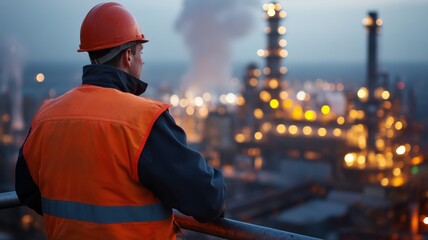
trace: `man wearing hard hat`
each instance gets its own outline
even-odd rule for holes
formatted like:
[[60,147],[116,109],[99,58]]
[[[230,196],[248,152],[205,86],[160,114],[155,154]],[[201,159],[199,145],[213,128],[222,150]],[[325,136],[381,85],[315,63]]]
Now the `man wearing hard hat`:
[[185,134],[168,112],[170,105],[139,97],[148,85],[140,80],[142,66],[144,62],[141,54],[144,43],[148,42],[135,19],[123,6],[117,3],[102,3],[91,9],[82,23],[79,52],[88,52],[92,64],[83,67],[82,85],[55,99],[46,101],[34,116],[29,134],[20,150],[16,168],[16,191],[20,201],[44,216],[48,239],[176,239],[172,208],[203,222],[211,221],[219,217],[224,210],[225,186],[221,172],[207,165],[200,153],[188,148]]

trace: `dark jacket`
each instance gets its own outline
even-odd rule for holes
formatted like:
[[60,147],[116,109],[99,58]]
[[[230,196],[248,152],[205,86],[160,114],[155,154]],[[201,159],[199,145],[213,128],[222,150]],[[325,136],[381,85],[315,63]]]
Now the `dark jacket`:
[[[226,191],[224,180],[221,172],[207,165],[201,154],[188,147],[185,133],[175,122],[167,110],[157,119],[149,136],[146,144],[139,158],[138,167],[139,180],[144,186],[152,191],[162,202],[166,206],[174,208],[187,215],[193,216],[197,221],[204,222],[213,220],[219,217],[223,211]],[[105,65],[88,65],[83,68],[82,84],[87,84],[111,88],[137,95],[141,94],[146,90],[147,84],[132,76],[116,68]],[[19,200],[42,215],[39,187],[34,183],[20,148],[16,169],[16,176],[15,187]]]

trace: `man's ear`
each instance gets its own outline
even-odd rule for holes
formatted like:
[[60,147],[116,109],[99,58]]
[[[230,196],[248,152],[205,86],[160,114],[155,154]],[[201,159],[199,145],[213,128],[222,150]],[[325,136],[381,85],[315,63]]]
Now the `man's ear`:
[[132,60],[132,52],[130,48],[129,48],[125,50],[122,55],[121,60],[122,66],[127,69],[130,68]]

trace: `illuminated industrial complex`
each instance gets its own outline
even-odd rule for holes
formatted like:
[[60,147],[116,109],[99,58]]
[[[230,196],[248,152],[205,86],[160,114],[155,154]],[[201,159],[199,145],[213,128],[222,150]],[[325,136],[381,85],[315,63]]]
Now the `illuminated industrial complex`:
[[[217,93],[205,92],[201,96],[185,97],[176,93],[159,91],[158,98],[172,103],[170,111],[180,126],[186,131],[189,142],[202,151],[210,164],[221,169],[230,181],[245,181],[252,189],[263,180],[263,190],[280,187],[283,179],[272,181],[273,188],[265,178],[272,179],[276,176],[284,177],[285,173],[281,172],[281,164],[291,159],[308,164],[326,164],[330,170],[330,176],[319,182],[304,182],[273,194],[262,194],[265,198],[249,197],[245,202],[233,201],[235,190],[232,183],[229,216],[257,222],[268,219],[272,226],[311,235],[318,232],[305,224],[298,224],[289,220],[287,214],[291,215],[294,207],[309,203],[314,203],[314,199],[328,199],[322,204],[341,203],[334,206],[334,220],[328,219],[327,223],[311,222],[306,224],[323,226],[325,231],[337,228],[337,239],[421,239],[422,234],[427,234],[424,225],[428,223],[428,192],[424,182],[424,154],[420,139],[424,128],[413,119],[415,97],[403,81],[398,80],[392,83],[386,74],[381,74],[378,68],[378,35],[383,24],[376,12],[370,12],[363,20],[363,26],[367,31],[367,75],[365,84],[358,89],[348,89],[344,83],[317,79],[305,82],[292,82],[287,79],[288,68],[285,64],[288,55],[286,35],[287,29],[283,23],[288,14],[278,2],[271,2],[262,6],[267,25],[264,30],[267,37],[266,48],[257,50],[257,56],[264,59],[265,66],[261,67],[254,63],[249,63],[242,73],[240,92]],[[12,129],[10,104],[12,100],[0,103],[0,147],[8,158],[25,136],[21,129],[18,133]],[[45,76],[41,73],[35,76],[36,81],[43,81]],[[26,117],[31,116],[34,110],[27,110]],[[262,209],[256,213],[247,207]],[[9,95],[3,94],[2,99],[11,99]],[[4,168],[11,162],[1,163]],[[268,200],[279,202],[270,204]],[[322,232],[318,237],[326,237]]]

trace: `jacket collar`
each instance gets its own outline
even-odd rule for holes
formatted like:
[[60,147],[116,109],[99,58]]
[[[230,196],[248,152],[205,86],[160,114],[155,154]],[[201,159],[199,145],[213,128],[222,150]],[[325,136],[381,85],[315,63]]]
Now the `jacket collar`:
[[82,84],[88,84],[103,87],[113,88],[121,91],[130,93],[138,96],[145,92],[148,84],[137,78],[117,68],[108,65],[98,64],[91,64],[83,67]]

